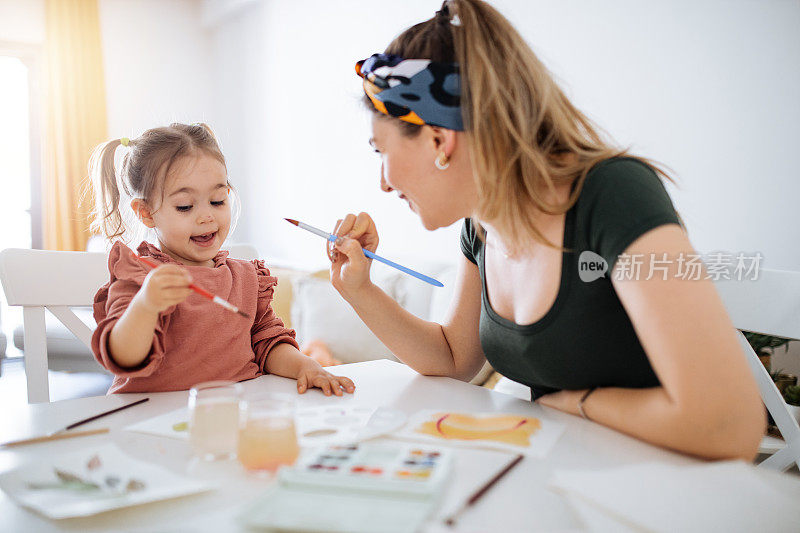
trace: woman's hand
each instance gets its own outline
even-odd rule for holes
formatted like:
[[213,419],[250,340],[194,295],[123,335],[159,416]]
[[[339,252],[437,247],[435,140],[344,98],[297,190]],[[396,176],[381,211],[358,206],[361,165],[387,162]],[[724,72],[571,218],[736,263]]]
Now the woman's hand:
[[375,253],[379,240],[377,230],[373,220],[367,213],[362,212],[358,215],[348,214],[345,218],[338,221],[334,230],[333,234],[342,238],[336,243],[328,243],[328,255],[331,261],[331,281],[334,287],[341,295],[347,299],[348,295],[354,294],[366,287],[370,284],[369,273],[371,262],[363,253],[362,247]]
[[138,307],[154,314],[160,313],[172,306],[183,302],[193,291],[189,288],[192,278],[186,270],[176,265],[160,265],[148,273],[141,288],[134,298]]
[[300,369],[297,379],[297,385],[298,393],[303,394],[310,387],[316,387],[321,389],[326,396],[333,394],[338,396],[342,396],[343,390],[349,393],[353,393],[355,388],[354,384],[350,378],[335,376],[326,371],[314,360],[304,356],[305,360]]

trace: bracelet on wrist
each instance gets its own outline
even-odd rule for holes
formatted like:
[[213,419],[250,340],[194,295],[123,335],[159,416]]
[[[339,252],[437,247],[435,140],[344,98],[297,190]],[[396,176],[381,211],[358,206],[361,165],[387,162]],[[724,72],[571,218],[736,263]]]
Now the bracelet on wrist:
[[584,404],[588,397],[598,388],[592,387],[584,393],[580,400],[578,404],[578,411],[581,417],[587,420],[590,420],[586,414],[584,410]]

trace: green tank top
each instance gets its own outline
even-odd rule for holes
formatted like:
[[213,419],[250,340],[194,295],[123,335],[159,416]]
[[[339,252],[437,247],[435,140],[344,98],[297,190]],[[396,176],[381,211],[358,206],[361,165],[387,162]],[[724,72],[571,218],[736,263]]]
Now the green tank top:
[[[612,387],[641,388],[661,385],[611,282],[610,274],[619,255],[640,236],[652,229],[665,224],[680,224],[679,218],[661,180],[650,166],[632,158],[615,158],[601,162],[590,170],[577,202],[566,214],[560,284],[555,302],[542,318],[532,324],[521,325],[500,316],[492,309],[487,296],[483,243],[470,219],[465,219],[461,234],[461,247],[465,256],[478,266],[482,284],[482,301],[479,328],[480,341],[487,360],[500,374],[532,388],[532,399],[562,389],[583,389],[593,387]],[[592,281],[583,281],[579,271],[579,258],[586,259],[587,251],[599,255],[607,263],[608,273]],[[584,279],[589,279],[589,264],[583,263]]]

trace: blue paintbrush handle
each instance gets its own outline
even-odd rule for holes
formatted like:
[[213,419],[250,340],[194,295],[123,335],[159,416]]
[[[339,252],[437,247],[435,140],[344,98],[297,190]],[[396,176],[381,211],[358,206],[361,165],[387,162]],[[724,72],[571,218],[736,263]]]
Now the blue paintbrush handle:
[[366,249],[362,248],[365,256],[374,259],[408,274],[437,287],[443,287],[442,283],[435,279],[393,262],[378,255]]
[[[363,254],[367,257],[378,261],[430,284],[439,287],[443,287],[442,283],[435,279],[415,271],[378,255],[362,247]],[[339,238],[329,233],[328,238],[331,242],[335,242]]]

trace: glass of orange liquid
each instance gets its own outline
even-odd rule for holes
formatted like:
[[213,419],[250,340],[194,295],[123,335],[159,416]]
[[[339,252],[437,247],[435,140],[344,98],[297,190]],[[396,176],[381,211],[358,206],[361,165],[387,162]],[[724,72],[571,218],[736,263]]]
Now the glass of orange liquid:
[[238,443],[238,459],[245,469],[260,472],[274,472],[282,465],[292,465],[300,453],[295,427],[295,404],[291,398],[277,395],[269,395],[242,402]]
[[189,390],[189,404],[190,418],[189,423],[191,447],[194,455],[207,461],[230,459],[235,456],[240,418],[240,405],[242,389],[240,384],[230,381],[215,381],[197,384]]

